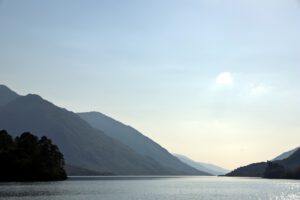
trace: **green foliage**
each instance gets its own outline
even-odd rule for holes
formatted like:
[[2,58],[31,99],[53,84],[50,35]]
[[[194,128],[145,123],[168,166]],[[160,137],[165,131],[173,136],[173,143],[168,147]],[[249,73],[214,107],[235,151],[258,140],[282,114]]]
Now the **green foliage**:
[[66,179],[66,173],[64,169],[64,159],[57,146],[52,144],[51,140],[44,136],[40,139],[28,132],[23,133],[20,137],[16,137],[15,140],[3,129],[0,133],[0,181],[43,181],[62,180]]

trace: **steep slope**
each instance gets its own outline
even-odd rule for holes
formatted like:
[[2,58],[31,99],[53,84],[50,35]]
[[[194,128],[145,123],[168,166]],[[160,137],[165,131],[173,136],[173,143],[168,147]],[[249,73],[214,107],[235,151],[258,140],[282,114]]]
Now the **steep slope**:
[[13,91],[8,88],[8,87],[4,85],[0,85],[0,106],[4,105],[15,99],[19,97],[19,95]]
[[60,108],[36,95],[28,95],[23,97],[19,97],[4,106],[0,107],[0,129],[5,129],[14,135],[18,135],[25,131],[29,131],[39,136],[45,135],[50,138],[58,145],[65,157],[67,165],[101,173],[108,173],[129,175],[176,174],[180,174],[181,172],[168,169],[159,165],[156,161],[150,158],[146,158],[135,152],[125,145],[109,137],[99,130],[93,128],[86,122],[77,115],[65,109]]
[[229,172],[229,170],[225,169],[215,165],[207,163],[197,162],[183,155],[177,154],[172,154],[175,156],[180,160],[185,163],[192,167],[204,172],[214,175],[223,175]]
[[268,165],[265,171],[263,177],[265,178],[278,179],[300,179],[300,149],[299,149],[292,154],[292,155],[287,158],[283,160],[268,162]]
[[82,168],[69,165],[66,165],[65,168],[68,173],[68,176],[78,176],[76,175],[85,176],[99,176],[110,175],[114,175],[114,174],[106,172],[101,173],[94,171],[89,170]]
[[300,149],[297,149],[294,153],[287,158],[282,160],[276,161],[274,162],[277,163],[284,166],[287,169],[293,170],[300,167]]
[[290,156],[300,148],[300,147],[298,147],[296,148],[291,150],[283,153],[273,159],[272,161],[281,160],[288,158]]
[[208,173],[202,172],[195,169],[182,162],[171,154],[165,149],[138,131],[131,127],[123,124],[107,116],[97,112],[90,112],[86,113],[78,113],[79,116],[86,121],[95,128],[102,130],[106,134],[111,137],[128,146],[132,149],[140,154],[151,158],[166,168],[181,172],[183,174],[189,174],[208,175]]
[[247,177],[262,177],[266,169],[267,165],[267,163],[265,162],[262,162],[258,163],[254,163],[246,166],[240,167],[225,175],[228,176]]

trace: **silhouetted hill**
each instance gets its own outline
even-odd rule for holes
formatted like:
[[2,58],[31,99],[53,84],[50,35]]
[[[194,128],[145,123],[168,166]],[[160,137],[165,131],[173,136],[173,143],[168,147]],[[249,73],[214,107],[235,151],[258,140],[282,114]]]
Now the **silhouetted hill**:
[[172,171],[161,166],[151,158],[146,158],[135,152],[125,145],[109,137],[99,130],[93,128],[76,114],[65,109],[58,107],[36,95],[29,95],[16,98],[4,106],[0,107],[0,128],[7,130],[15,136],[21,132],[28,131],[33,132],[39,136],[45,135],[53,140],[59,147],[64,155],[67,164],[76,167],[100,173],[107,173],[133,175],[171,174],[182,173]]
[[296,179],[300,179],[300,149],[298,149],[291,155],[287,158],[282,160],[269,162],[264,174],[263,177],[268,178],[283,178]]
[[102,174],[139,175],[195,175],[204,174],[197,170],[186,165],[175,159],[175,163],[182,163],[176,169],[164,166],[152,157],[137,152],[121,142],[116,140],[99,130],[92,127],[85,121],[76,114],[65,109],[58,107],[37,95],[15,96],[11,90],[4,86],[2,91],[5,91],[0,96],[11,96],[11,98],[7,98],[6,103],[0,107],[0,128],[8,130],[15,136],[21,132],[29,131],[33,132],[39,136],[45,135],[50,138],[58,145],[65,157],[67,167],[67,171],[73,175],[81,175],[75,173],[93,174],[97,175]]
[[194,161],[191,159],[183,155],[177,154],[172,154],[175,156],[180,160],[185,163],[192,167],[204,172],[214,175],[223,175],[229,172],[229,170],[225,169],[215,165],[207,163],[198,162]]
[[15,92],[11,90],[6,86],[4,85],[0,85],[0,106],[4,105],[15,99],[19,97],[19,95]]
[[200,171],[182,162],[177,158],[171,154],[165,149],[158,144],[135,129],[111,118],[98,112],[88,112],[86,113],[78,113],[79,116],[86,121],[93,127],[103,131],[106,134],[111,137],[128,146],[136,152],[142,155],[150,158],[154,160],[162,166],[168,169],[173,173],[180,174],[188,174],[209,175],[209,173]]
[[238,168],[227,174],[226,175],[226,176],[230,176],[247,177],[262,177],[264,173],[267,166],[267,163],[265,162],[259,162],[261,163],[256,163],[241,167]]
[[288,158],[290,156],[300,148],[300,147],[298,147],[296,148],[291,150],[283,153],[273,159],[272,161],[281,160]]
[[286,169],[290,170],[294,170],[296,168],[300,167],[300,149],[297,150],[291,155],[287,158],[282,160],[276,161],[273,162],[275,163],[279,163],[281,165],[285,166]]
[[298,149],[286,159],[280,160],[271,161],[252,164],[242,167],[238,168],[227,174],[225,175],[228,176],[232,176],[251,177],[255,177],[276,178],[299,178],[300,176],[300,149]]

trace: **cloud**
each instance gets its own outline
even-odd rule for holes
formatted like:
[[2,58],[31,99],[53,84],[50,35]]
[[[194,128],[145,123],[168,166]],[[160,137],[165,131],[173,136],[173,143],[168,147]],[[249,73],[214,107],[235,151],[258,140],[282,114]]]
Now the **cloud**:
[[271,87],[264,84],[253,84],[251,88],[251,92],[254,94],[263,94],[267,92],[271,89]]
[[216,83],[219,84],[225,85],[229,85],[233,83],[233,78],[230,72],[222,72],[224,73],[220,73],[216,79]]

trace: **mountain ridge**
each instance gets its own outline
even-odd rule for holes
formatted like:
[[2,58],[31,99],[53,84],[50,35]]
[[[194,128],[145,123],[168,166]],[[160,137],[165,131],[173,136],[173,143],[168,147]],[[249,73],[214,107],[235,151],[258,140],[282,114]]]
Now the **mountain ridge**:
[[3,85],[0,84],[0,106],[2,106],[19,97],[20,97],[20,95],[13,91],[9,88],[7,86]]
[[16,96],[9,102],[4,105],[0,106],[0,128],[5,129],[15,135],[21,132],[29,131],[39,136],[45,135],[52,139],[60,148],[65,156],[67,166],[74,171],[83,171],[87,173],[95,172],[99,174],[140,175],[200,175],[204,173],[189,167],[181,169],[179,168],[175,169],[164,166],[151,157],[143,155],[133,150],[126,145],[105,134],[102,130],[93,128],[89,123],[84,120],[75,113],[64,108],[59,107],[51,102],[44,99],[40,96],[35,94],[29,94],[25,96]]
[[[143,158],[124,145],[114,140],[107,136],[102,132],[91,127],[77,115],[62,108],[58,107],[36,95],[29,94],[18,98],[0,108],[0,127],[6,129],[14,134],[25,131],[30,131],[39,135],[44,135],[48,136],[59,146],[66,158],[66,163],[78,167],[82,167],[91,171],[115,173],[116,174],[141,174],[144,168],[146,174],[159,173],[159,169],[151,169],[151,165],[146,165],[151,163],[159,168],[161,167],[155,163],[149,161],[149,159]],[[124,165],[124,167],[114,159],[109,156],[117,156]],[[87,158],[93,156],[93,160]],[[126,164],[129,170],[126,170]],[[86,133],[83,137],[82,133]],[[101,158],[96,158],[102,155]],[[114,147],[113,149],[108,147]],[[107,152],[108,150],[112,152]]]
[[288,158],[290,156],[300,148],[300,147],[297,147],[293,149],[285,152],[277,156],[273,159],[272,160],[272,161],[281,160]]
[[213,175],[223,175],[229,172],[231,172],[230,171],[221,167],[217,166],[213,164],[200,162],[195,161],[186,156],[179,154],[174,153],[172,154],[178,158],[178,159],[187,164],[201,171],[203,171]]
[[[163,166],[170,169],[185,171],[194,171],[194,168],[182,162],[177,158],[175,157],[164,148],[154,141],[137,130],[114,119],[110,117],[99,112],[92,111],[94,112],[77,113],[81,118],[89,123],[92,127],[103,130],[105,134],[111,137],[128,146],[135,151],[145,156],[150,157]],[[209,175],[209,174],[198,170],[199,175]]]
[[288,157],[282,160],[267,161],[267,162],[254,163],[244,166],[238,168],[234,170],[227,174],[225,175],[227,176],[231,176],[250,177],[262,177],[264,176],[267,169],[275,164],[276,167],[284,167],[284,168],[287,172],[291,172],[296,171],[298,167],[300,170],[300,149],[298,149],[292,154]]

